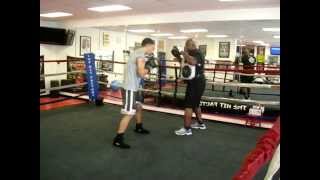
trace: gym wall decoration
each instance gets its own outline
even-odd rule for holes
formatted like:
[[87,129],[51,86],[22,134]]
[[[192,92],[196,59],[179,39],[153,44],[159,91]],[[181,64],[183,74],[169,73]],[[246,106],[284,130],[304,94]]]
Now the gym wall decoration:
[[201,53],[202,53],[204,57],[206,57],[207,47],[207,45],[199,45],[199,49]]
[[265,60],[265,46],[257,46],[257,62],[261,64],[264,64]]
[[137,49],[141,47],[141,43],[139,42],[135,42],[134,49]]
[[164,40],[158,40],[158,44],[157,49],[159,51],[164,52]]
[[108,33],[104,32],[103,33],[103,47],[105,47],[105,48],[109,46],[110,42],[110,37]]
[[80,56],[82,56],[86,53],[90,53],[91,51],[91,37],[89,36],[80,36]]
[[230,54],[230,42],[219,42],[219,58],[229,58]]
[[[78,71],[85,71],[85,65],[84,58],[75,57],[69,56],[67,56],[67,72]],[[81,83],[85,81],[85,73],[80,73],[80,72],[78,73],[71,73],[67,75],[67,79],[74,80],[76,84],[77,83]],[[78,87],[80,88],[73,88],[76,89],[81,90],[82,88]]]

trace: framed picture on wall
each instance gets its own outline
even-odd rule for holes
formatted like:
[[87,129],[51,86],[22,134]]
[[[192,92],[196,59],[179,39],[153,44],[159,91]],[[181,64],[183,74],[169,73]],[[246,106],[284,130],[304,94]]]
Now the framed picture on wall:
[[137,49],[141,47],[141,43],[137,42],[135,42],[134,49]]
[[257,57],[256,58],[258,63],[264,63],[265,61],[265,46],[257,46]]
[[230,42],[219,42],[219,58],[229,58],[230,54]]
[[86,53],[90,53],[91,51],[91,37],[89,36],[80,36],[80,56],[82,56]]
[[199,45],[199,50],[203,55],[205,58],[207,50],[207,45]]
[[158,51],[159,51],[163,52],[164,50],[164,40],[158,40],[158,48],[157,46]]
[[108,47],[110,42],[109,38],[109,34],[105,32],[103,32],[103,47]]
[[257,55],[263,55],[264,57],[265,53],[265,46],[257,46]]

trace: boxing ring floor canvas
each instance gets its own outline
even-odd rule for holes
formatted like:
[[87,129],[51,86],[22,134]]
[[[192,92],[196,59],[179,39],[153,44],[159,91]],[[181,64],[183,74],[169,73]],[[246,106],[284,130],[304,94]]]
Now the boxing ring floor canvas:
[[[193,131],[193,136],[183,137],[174,135],[173,131],[182,125],[182,117],[164,113],[145,111],[143,116],[145,125],[152,133],[147,136],[133,133],[134,121],[131,122],[125,137],[128,143],[133,147],[129,150],[115,149],[111,144],[120,116],[120,107],[108,104],[102,107],[86,104],[61,108],[53,110],[40,112],[40,180],[86,180],[90,179],[97,180],[145,180],[149,179],[156,180],[172,180],[181,178],[185,180],[197,179],[202,180],[229,180],[239,168],[244,158],[255,146],[257,139],[267,130],[259,128],[248,128],[238,125],[221,123],[213,121],[207,122],[208,129],[204,131]],[[254,179],[261,180],[266,172],[265,166]]]

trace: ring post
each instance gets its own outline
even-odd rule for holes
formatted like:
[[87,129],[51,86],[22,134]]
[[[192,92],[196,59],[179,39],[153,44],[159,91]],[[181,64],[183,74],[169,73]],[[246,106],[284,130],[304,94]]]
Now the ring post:
[[175,84],[174,97],[174,101],[176,104],[177,100],[177,92],[178,88],[177,90],[178,86],[178,74],[177,70],[178,72],[177,68],[179,67],[175,67]]
[[161,93],[162,89],[162,71],[161,67],[162,67],[160,64],[159,68],[160,70],[158,74],[158,79],[159,87],[157,101],[157,106],[160,106]]
[[[226,83],[226,79],[227,75],[228,63],[226,66],[224,77],[224,83]],[[225,86],[223,86],[223,92],[225,92]]]
[[89,101],[92,102],[96,103],[98,105],[102,105],[101,102],[101,98],[99,98],[98,84],[96,71],[95,64],[95,55],[92,53],[85,53],[84,56],[85,61],[86,75],[88,86]]
[[[215,82],[216,70],[216,65],[213,71],[213,82]],[[215,91],[214,86],[214,84],[212,84],[212,91]]]

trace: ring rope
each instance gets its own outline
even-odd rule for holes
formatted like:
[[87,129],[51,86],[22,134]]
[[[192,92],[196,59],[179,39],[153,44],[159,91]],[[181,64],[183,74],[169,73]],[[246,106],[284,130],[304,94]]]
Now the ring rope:
[[236,83],[224,82],[226,83],[222,82],[218,82],[208,81],[207,84],[216,85],[224,86],[235,87],[249,87],[254,88],[271,89],[280,89],[280,85],[261,84],[253,83]]
[[82,83],[74,84],[73,84],[61,86],[48,88],[40,89],[40,93],[42,92],[56,90],[64,89],[69,88],[77,87],[82,86],[87,84],[87,82]]
[[[280,102],[278,101],[268,101],[254,100],[240,99],[232,98],[216,97],[202,96],[202,98],[200,99],[207,100],[211,100],[224,101],[246,103],[250,103],[260,105],[268,105],[279,106],[280,104]],[[141,90],[145,92],[151,92],[155,93],[159,92],[155,90],[143,89],[142,88],[138,90]],[[161,91],[161,94],[168,95],[173,95],[174,93],[170,91]],[[177,93],[177,95],[182,97],[183,96],[186,94],[182,93]]]
[[[281,102],[277,101],[268,101],[252,100],[240,99],[232,98],[216,97],[202,96],[202,99],[207,100],[213,100],[226,101],[237,102],[250,103],[264,105],[272,105],[279,106]],[[82,86],[87,84],[86,82],[84,83],[74,84],[56,87],[50,88],[40,89],[40,92],[51,90],[57,90],[69,88]],[[159,93],[159,90],[153,90],[141,88],[138,90],[143,90],[141,91],[146,92]],[[161,91],[161,94],[166,95],[174,95],[174,93],[170,91]],[[110,85],[109,83],[98,81],[99,84]],[[178,96],[183,96],[186,94],[182,93],[177,93]],[[124,86],[119,86],[122,87]]]

